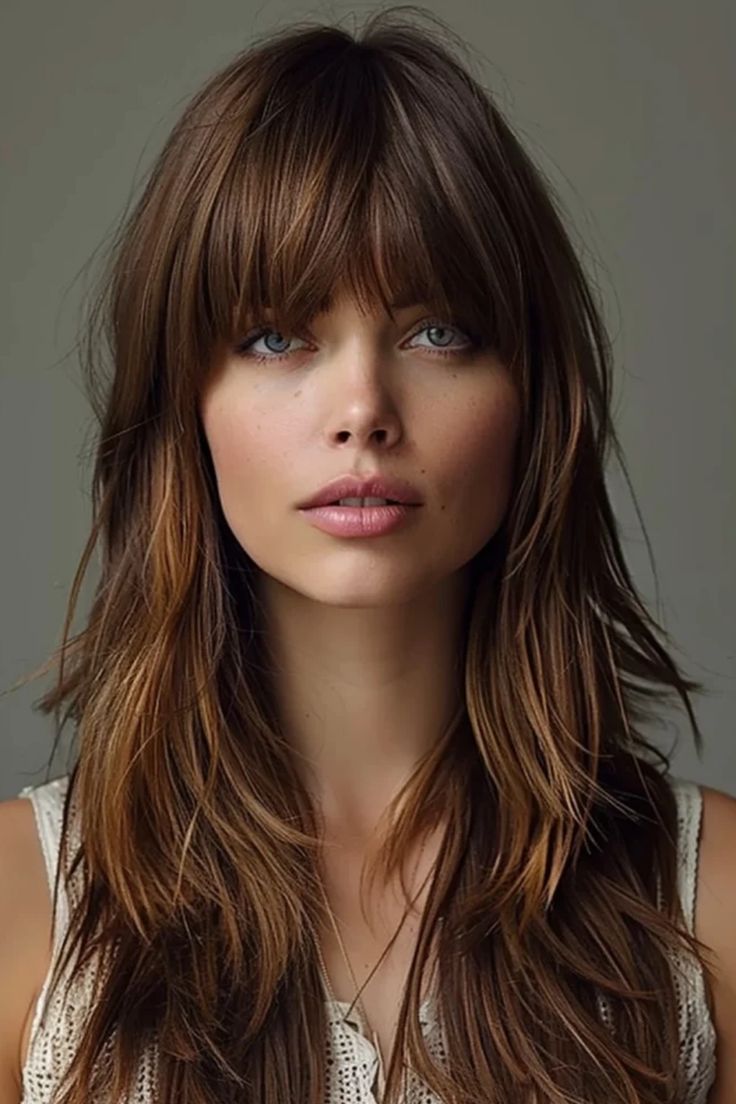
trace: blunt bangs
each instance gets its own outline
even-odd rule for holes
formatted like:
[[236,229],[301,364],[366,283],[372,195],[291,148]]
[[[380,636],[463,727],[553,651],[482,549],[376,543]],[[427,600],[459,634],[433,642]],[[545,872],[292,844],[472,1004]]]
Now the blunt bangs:
[[[300,72],[298,59],[276,79],[259,109],[246,123],[215,198],[200,268],[207,285],[198,301],[209,306],[208,316],[197,323],[217,341],[233,342],[269,312],[269,323],[285,333],[297,333],[330,307],[337,293],[349,293],[365,312],[382,308],[393,320],[393,307],[417,303],[463,326],[511,363],[520,347],[521,288],[516,246],[510,239],[489,167],[492,155],[480,147],[481,135],[456,129],[457,107],[443,119],[423,82],[430,79],[418,69],[412,88],[405,87],[406,74],[392,71],[391,59],[360,43],[346,43],[339,34],[316,57],[308,56]],[[471,95],[451,73],[447,96]]]

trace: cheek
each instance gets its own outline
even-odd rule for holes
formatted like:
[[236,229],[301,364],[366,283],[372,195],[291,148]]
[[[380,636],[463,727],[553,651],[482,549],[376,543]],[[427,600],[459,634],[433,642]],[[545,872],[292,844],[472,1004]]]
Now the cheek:
[[515,388],[509,383],[493,389],[492,393],[470,396],[453,411],[446,411],[441,424],[436,426],[434,455],[443,457],[440,464],[442,508],[452,514],[462,513],[464,524],[474,517],[481,527],[498,525],[507,506],[511,490],[520,424],[520,407]]
[[203,415],[203,422],[219,486],[221,491],[237,476],[242,481],[249,471],[253,460],[258,456],[250,419],[246,421],[236,405],[228,404],[220,399],[211,403]]
[[289,438],[287,427],[282,424],[277,414],[260,411],[250,395],[247,400],[225,391],[203,404],[202,421],[212,457],[219,494],[224,514],[236,534],[240,535],[246,519],[250,528],[265,514],[269,503],[278,503],[283,497],[283,487],[278,487],[278,474],[284,461],[284,454]]

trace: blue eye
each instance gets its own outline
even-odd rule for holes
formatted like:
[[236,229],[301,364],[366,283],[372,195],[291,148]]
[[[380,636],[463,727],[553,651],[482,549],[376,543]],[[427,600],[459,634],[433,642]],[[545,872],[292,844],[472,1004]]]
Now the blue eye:
[[[447,334],[453,331],[456,333],[462,332],[457,327],[449,326],[438,320],[431,320],[422,324],[414,333],[411,337],[416,337],[418,333],[433,331]],[[443,343],[441,340],[439,345],[435,345],[425,346],[425,348],[432,348],[441,351],[443,347]],[[469,348],[469,344],[465,344],[458,350],[451,350],[452,352],[459,351],[464,351]]]
[[249,356],[258,361],[262,361],[279,360],[288,355],[288,351],[275,351],[271,350],[271,355],[265,355],[261,353],[251,353],[250,351],[255,343],[268,335],[276,335],[282,338],[282,341],[287,341],[280,332],[270,327],[262,326],[248,335],[242,341],[236,345],[234,350],[237,355]]
[[[444,357],[462,355],[468,356],[473,352],[479,351],[484,345],[480,340],[453,325],[449,325],[440,319],[430,319],[422,322],[409,337],[410,341],[424,331],[433,331],[443,334],[461,333],[469,339],[459,347],[445,348],[441,337],[439,344],[432,343],[421,346],[414,346]],[[290,344],[294,339],[285,336],[273,327],[262,325],[248,334],[243,340],[236,344],[233,351],[236,355],[262,363],[282,360],[295,350],[276,350],[272,349],[265,353],[253,351],[254,344],[262,339],[270,340],[272,334],[281,339],[281,344]]]

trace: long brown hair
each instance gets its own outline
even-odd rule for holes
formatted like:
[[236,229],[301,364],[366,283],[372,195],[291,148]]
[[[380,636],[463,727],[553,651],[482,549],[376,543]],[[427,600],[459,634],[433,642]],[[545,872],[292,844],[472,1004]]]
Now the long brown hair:
[[[627,571],[603,474],[611,446],[624,466],[610,416],[612,352],[597,301],[568,234],[555,192],[506,122],[449,27],[423,9],[407,5],[372,13],[359,33],[305,21],[252,42],[196,93],[177,122],[113,241],[84,333],[83,361],[100,430],[94,472],[92,530],[72,586],[62,643],[42,672],[58,661],[58,682],[37,707],[76,727],[62,842],[63,869],[74,908],[54,984],[71,961],[79,975],[97,961],[98,985],[59,1104],[122,1097],[146,1048],[156,1047],[160,1100],[179,1103],[323,1104],[327,1015],[314,946],[324,923],[317,869],[318,822],[279,723],[251,563],[223,519],[197,401],[216,350],[236,339],[268,303],[279,332],[298,333],[342,286],[366,304],[388,303],[408,293],[483,337],[512,369],[524,404],[514,485],[504,523],[475,559],[461,663],[465,706],[389,808],[378,864],[388,878],[439,811],[450,825],[433,874],[394,1047],[445,1102],[555,1104],[577,1100],[646,1104],[678,1100],[678,1023],[670,955],[679,948],[707,967],[706,949],[688,933],[677,892],[676,809],[665,756],[640,731],[669,696],[684,703],[700,754],[702,740],[688,695],[703,686],[683,677]],[[434,1065],[418,1024],[420,992],[434,938],[439,972],[436,997],[447,1040],[447,1064]],[[70,635],[79,589],[99,540],[102,569],[85,628]],[[387,1100],[397,1100],[402,1063],[391,1061]]]

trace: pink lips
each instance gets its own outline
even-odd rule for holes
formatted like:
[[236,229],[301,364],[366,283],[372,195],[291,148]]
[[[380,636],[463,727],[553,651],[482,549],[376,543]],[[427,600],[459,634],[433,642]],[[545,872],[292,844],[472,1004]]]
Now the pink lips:
[[331,481],[308,499],[298,504],[301,509],[338,503],[340,499],[352,497],[362,498],[375,497],[390,500],[406,505],[421,505],[421,496],[414,486],[405,480],[376,473],[370,476],[360,477],[355,474],[349,473]]
[[370,537],[388,534],[404,524],[412,514],[416,513],[418,506],[398,504],[383,506],[352,506],[324,505],[300,510],[310,523],[329,534],[346,537]]

